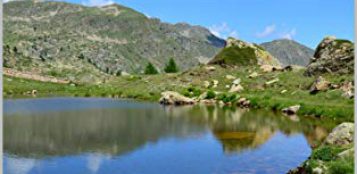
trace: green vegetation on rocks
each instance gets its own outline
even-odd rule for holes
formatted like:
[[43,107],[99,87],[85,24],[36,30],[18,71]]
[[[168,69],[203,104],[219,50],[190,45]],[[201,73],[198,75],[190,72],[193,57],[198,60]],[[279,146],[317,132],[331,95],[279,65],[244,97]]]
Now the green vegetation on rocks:
[[232,66],[236,65],[240,66],[255,65],[260,65],[265,64],[277,66],[280,65],[279,61],[263,48],[257,44],[253,44],[249,43],[233,38],[229,38],[228,37],[226,46],[208,63],[213,64],[215,64]]
[[246,48],[240,48],[237,46],[233,46],[231,47],[225,48],[220,52],[218,53],[213,61],[211,61],[212,64],[216,64],[235,65],[252,65],[257,64],[257,58],[254,52],[254,49],[248,47]]
[[338,74],[353,74],[354,70],[354,43],[347,40],[337,39],[334,37],[330,36],[323,39],[320,43],[316,49],[314,56],[307,68],[305,75],[309,75],[309,76],[329,73]]

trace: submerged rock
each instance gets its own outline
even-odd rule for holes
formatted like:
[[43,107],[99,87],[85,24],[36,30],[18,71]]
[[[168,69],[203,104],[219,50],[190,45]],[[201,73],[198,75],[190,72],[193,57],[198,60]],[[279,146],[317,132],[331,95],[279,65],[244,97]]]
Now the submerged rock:
[[168,105],[188,105],[195,104],[196,102],[196,101],[190,98],[184,96],[176,92],[170,91],[164,91],[166,92],[162,92],[161,95],[162,96],[159,101],[161,103],[159,104]]
[[354,135],[354,123],[344,122],[346,123],[343,123],[334,128],[330,134],[329,134],[325,140],[324,144],[330,145],[334,145],[341,146],[348,145],[352,143],[353,143]]

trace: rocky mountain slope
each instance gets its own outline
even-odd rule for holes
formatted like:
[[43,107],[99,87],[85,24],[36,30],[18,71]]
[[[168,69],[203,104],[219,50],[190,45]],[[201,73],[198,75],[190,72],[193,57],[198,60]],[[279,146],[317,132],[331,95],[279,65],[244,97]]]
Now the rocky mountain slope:
[[354,43],[347,40],[337,39],[332,36],[330,36],[323,39],[320,43],[316,49],[314,56],[307,68],[305,75],[316,75],[324,73],[348,74],[353,74],[354,70]]
[[170,24],[162,22],[158,19],[152,19],[132,9],[115,4],[102,7],[88,7],[61,2],[12,1],[4,4],[4,66],[15,69],[36,71],[45,74],[64,76],[63,74],[98,74],[103,73],[117,75],[123,72],[136,73],[142,72],[149,61],[161,71],[170,58],[174,58],[181,70],[197,65],[201,62],[207,62],[224,46],[225,41],[216,37],[205,28],[198,26],[192,26],[184,23]]
[[262,47],[269,52],[281,62],[283,66],[291,65],[295,65],[306,66],[309,64],[310,60],[313,56],[314,52],[314,50],[295,41],[291,40],[283,39],[279,39],[281,40],[275,40],[273,41],[260,44],[261,48]]
[[231,37],[227,39],[227,43],[224,49],[223,49],[208,63],[212,64],[216,64],[237,65],[266,65],[264,64],[271,65],[280,65],[280,62],[273,56],[263,48],[256,44],[254,44],[242,41]]

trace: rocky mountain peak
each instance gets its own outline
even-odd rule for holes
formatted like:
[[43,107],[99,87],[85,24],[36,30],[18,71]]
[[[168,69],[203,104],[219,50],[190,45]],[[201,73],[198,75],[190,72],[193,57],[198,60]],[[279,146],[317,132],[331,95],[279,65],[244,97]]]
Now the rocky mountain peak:
[[162,22],[157,19],[148,18],[143,14],[127,7],[115,4],[99,7],[88,7],[64,2],[48,1],[41,3],[33,3],[33,1],[11,1],[4,4],[4,45],[7,51],[4,55],[4,65],[10,68],[30,69],[35,68],[40,69],[43,74],[56,74],[52,72],[64,72],[64,67],[69,74],[86,69],[92,71],[92,67],[104,73],[116,75],[122,72],[139,73],[143,71],[148,62],[152,63],[160,72],[168,61],[173,58],[180,68],[184,70],[210,60],[224,47],[225,41],[216,37],[205,28],[200,26],[194,26],[187,24],[173,24]]
[[315,51],[310,48],[293,40],[285,39],[280,39],[260,44],[261,48],[262,47],[269,52],[275,57],[285,66],[292,65],[307,66],[309,63],[311,58],[313,57],[314,52]]

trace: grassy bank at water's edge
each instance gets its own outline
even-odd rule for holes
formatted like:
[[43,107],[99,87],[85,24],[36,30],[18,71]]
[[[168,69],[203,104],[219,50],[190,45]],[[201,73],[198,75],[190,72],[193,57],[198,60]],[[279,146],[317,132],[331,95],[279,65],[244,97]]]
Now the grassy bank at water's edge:
[[[251,101],[252,107],[279,110],[292,105],[300,104],[302,108],[298,111],[298,115],[312,115],[320,117],[326,117],[343,121],[353,121],[353,99],[349,99],[342,97],[342,91],[337,89],[335,90],[330,90],[313,95],[309,93],[309,89],[316,77],[307,77],[303,75],[303,71],[299,70],[286,72],[278,72],[264,73],[260,71],[258,67],[223,68],[216,65],[214,71],[208,70],[203,66],[182,73],[150,75],[136,75],[117,77],[113,78],[109,82],[98,84],[63,84],[47,83],[4,76],[4,97],[9,98],[19,96],[32,96],[28,93],[33,90],[37,90],[37,96],[63,96],[96,97],[130,98],[142,100],[158,101],[161,92],[166,91],[176,91],[182,94],[193,97],[208,91],[215,91],[229,95],[227,85],[230,85],[234,79],[225,78],[227,74],[241,79],[241,84],[245,90],[235,94],[235,101],[240,97],[248,98]],[[346,75],[340,76],[327,75],[323,77],[335,84],[353,80],[353,75]],[[214,88],[210,87],[206,88],[203,81],[211,82],[217,79],[218,85]],[[247,77],[253,72],[257,72],[259,76],[252,78]],[[275,83],[268,85],[264,83],[275,79],[279,79]]]

